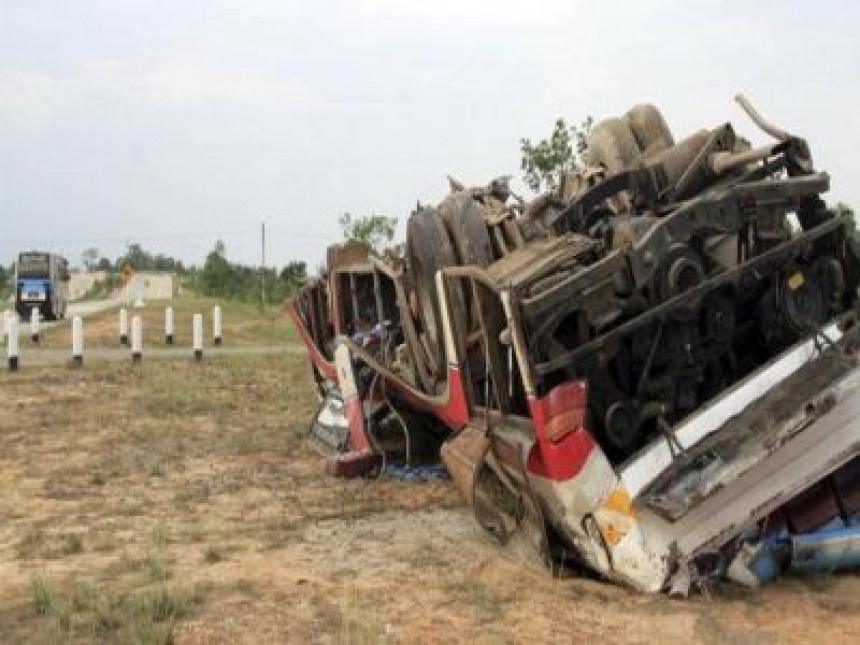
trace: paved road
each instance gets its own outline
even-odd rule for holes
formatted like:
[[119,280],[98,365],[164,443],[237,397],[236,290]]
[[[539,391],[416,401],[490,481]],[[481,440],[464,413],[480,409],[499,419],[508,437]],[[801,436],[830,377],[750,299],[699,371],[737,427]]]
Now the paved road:
[[117,298],[112,299],[75,302],[69,303],[67,315],[67,319],[77,315],[85,317],[119,306],[124,303],[123,299]]
[[[66,318],[59,321],[42,321],[41,326],[42,330],[66,324],[75,316],[80,316],[84,318],[97,314],[115,307],[119,307],[124,301],[121,299],[108,299],[104,300],[98,300],[75,302],[69,303]],[[19,321],[19,336],[29,335],[29,319]],[[5,328],[5,316],[14,311],[11,307],[0,314],[0,321],[3,325],[0,329],[0,334]]]
[[[204,358],[244,355],[300,354],[306,350],[301,344],[282,344],[280,345],[254,345],[244,346],[210,347],[204,348]],[[22,370],[29,366],[39,366],[68,363],[71,359],[70,348],[36,348],[26,346],[20,348],[20,365]],[[143,360],[193,360],[193,353],[191,347],[158,347],[144,346]],[[85,348],[84,361],[88,362],[92,361],[113,362],[131,361],[130,348]]]

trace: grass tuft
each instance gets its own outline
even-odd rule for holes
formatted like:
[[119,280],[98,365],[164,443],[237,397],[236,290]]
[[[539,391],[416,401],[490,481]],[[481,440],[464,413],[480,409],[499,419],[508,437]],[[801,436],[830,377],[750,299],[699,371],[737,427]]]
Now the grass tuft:
[[204,552],[203,557],[204,562],[210,564],[214,564],[222,561],[226,558],[223,550],[216,546],[211,545],[206,548]]
[[80,641],[134,643],[145,645],[163,645],[173,642],[175,626],[193,607],[203,602],[206,589],[198,585],[191,592],[162,586],[134,592],[106,593],[87,583],[77,583],[65,600],[45,578],[37,577],[32,580],[33,607],[40,621],[36,633],[39,642],[76,642]]
[[57,535],[50,535],[41,528],[31,527],[17,542],[14,547],[16,558],[24,560],[35,559],[53,559],[82,553],[84,549],[82,537],[76,533],[64,533]]
[[168,564],[161,556],[150,554],[146,557],[145,567],[149,580],[153,582],[163,582],[169,580],[172,576],[172,572]]
[[17,559],[32,559],[40,556],[45,546],[47,537],[43,529],[34,527],[30,527],[16,544],[14,548]]
[[67,533],[63,539],[63,547],[62,551],[64,555],[70,555],[82,553],[84,549],[83,546],[83,541],[80,535],[76,533]]
[[56,592],[51,584],[40,575],[32,580],[31,587],[32,597],[35,613],[39,616],[50,616],[58,614],[62,608],[62,604]]
[[97,607],[99,599],[98,590],[93,586],[84,582],[75,585],[72,591],[71,598],[71,606],[74,611],[79,612],[85,612],[94,611]]
[[159,548],[163,548],[171,542],[169,529],[163,523],[159,522],[150,530],[150,538],[153,545]]

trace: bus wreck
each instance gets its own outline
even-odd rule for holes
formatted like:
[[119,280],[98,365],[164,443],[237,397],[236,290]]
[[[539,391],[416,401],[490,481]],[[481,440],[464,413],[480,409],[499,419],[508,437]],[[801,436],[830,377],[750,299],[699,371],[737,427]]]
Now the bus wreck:
[[586,166],[568,174],[551,191],[528,203],[514,197],[503,179],[481,188],[467,188],[451,179],[451,192],[437,207],[420,207],[410,216],[404,253],[382,258],[355,242],[330,248],[325,274],[308,282],[287,309],[307,347],[323,403],[310,431],[313,443],[328,455],[328,472],[341,476],[371,475],[388,463],[441,458],[481,526],[503,541],[521,534],[549,567],[574,564],[640,590],[684,593],[716,576],[755,586],[785,571],[831,570],[860,564],[860,419],[857,306],[860,254],[852,237],[853,223],[820,198],[829,189],[829,175],[814,169],[807,142],[766,122],[742,96],[737,99],[747,114],[775,142],[754,149],[727,123],[676,141],[656,107],[644,104],[596,125],[589,137]]

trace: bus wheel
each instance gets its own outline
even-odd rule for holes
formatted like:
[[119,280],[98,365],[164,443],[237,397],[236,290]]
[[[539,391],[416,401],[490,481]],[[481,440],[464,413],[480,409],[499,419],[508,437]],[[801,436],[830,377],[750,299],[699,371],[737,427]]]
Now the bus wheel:
[[[441,268],[457,265],[456,253],[441,218],[433,208],[423,208],[410,215],[407,228],[407,247],[406,252],[407,268],[414,285],[414,291],[418,306],[416,313],[421,326],[421,334],[418,353],[424,353],[424,361],[434,382],[424,383],[425,390],[435,394],[441,387],[440,382],[444,381],[446,370],[445,353],[441,314],[436,291],[435,276]],[[466,331],[466,307],[462,287],[458,281],[449,284],[449,314],[455,321],[454,333]]]

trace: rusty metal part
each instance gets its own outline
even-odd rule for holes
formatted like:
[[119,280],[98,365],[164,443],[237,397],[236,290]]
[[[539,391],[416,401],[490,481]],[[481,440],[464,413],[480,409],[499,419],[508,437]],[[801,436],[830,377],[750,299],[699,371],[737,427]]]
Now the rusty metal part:
[[716,174],[723,174],[740,167],[766,159],[779,153],[780,149],[779,144],[770,144],[753,149],[740,152],[736,152],[722,151],[711,154],[708,159],[708,164],[712,172]]
[[683,306],[687,299],[701,295],[735,279],[741,274],[778,259],[784,258],[786,254],[801,252],[805,243],[814,241],[844,226],[842,221],[835,219],[829,221],[789,242],[782,244],[751,260],[745,265],[722,273],[694,287],[687,292],[676,296],[668,301],[651,309],[634,319],[626,322],[604,335],[561,355],[555,357],[544,363],[535,366],[536,373],[545,374],[560,368],[595,350],[614,339],[662,317],[669,313],[675,307]]
[[483,431],[470,424],[454,437],[443,444],[441,454],[450,475],[464,500],[472,505],[476,477],[480,464],[489,448],[489,441]]
[[419,338],[405,284],[404,267],[402,262],[396,265],[388,262],[384,262],[379,258],[370,258],[376,271],[385,276],[394,285],[396,304],[399,315],[399,321],[404,336],[403,351],[408,357],[409,382],[413,384],[431,384],[434,379],[426,362],[418,352]]
[[364,450],[364,451],[352,452],[332,457],[326,461],[326,471],[330,476],[345,478],[353,478],[362,476],[367,477],[375,476],[379,471],[382,465],[382,456],[373,450]]
[[809,148],[804,140],[794,136],[764,119],[745,96],[738,94],[735,98],[736,102],[740,105],[754,123],[763,131],[779,141],[789,144],[793,143],[794,150],[792,156],[793,162],[801,172],[808,173],[813,172],[813,165]]
[[735,98],[736,102],[740,105],[754,123],[762,130],[779,141],[787,141],[791,136],[789,133],[775,126],[763,118],[744,95],[739,93]]

